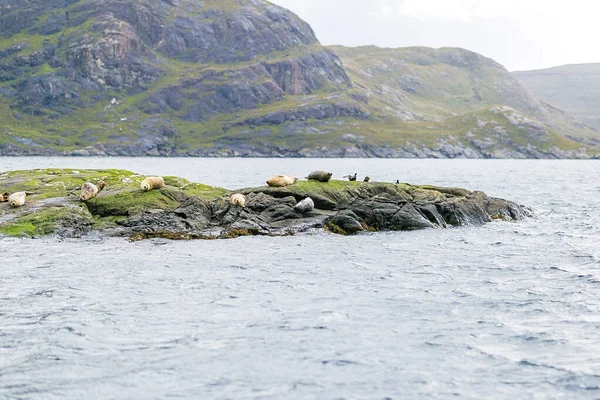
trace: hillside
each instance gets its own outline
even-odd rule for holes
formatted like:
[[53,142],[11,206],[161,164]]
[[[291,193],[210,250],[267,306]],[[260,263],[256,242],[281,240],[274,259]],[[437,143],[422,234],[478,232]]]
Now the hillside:
[[[424,143],[427,148],[420,156],[437,156],[440,152],[446,156],[513,158],[565,157],[579,157],[576,150],[582,148],[582,144],[595,145],[591,142],[599,133],[583,125],[564,112],[536,98],[515,79],[504,67],[492,60],[467,50],[456,48],[435,49],[420,47],[391,49],[368,46],[353,48],[336,46],[331,48],[341,59],[354,85],[369,100],[369,108],[373,115],[392,117],[402,120],[395,122],[393,137],[409,140],[414,148]],[[570,154],[563,153],[566,148],[572,150]]]
[[133,0],[126,3],[119,0],[66,0],[59,3],[44,0],[0,1],[0,155],[117,155],[228,156],[531,157],[585,157],[596,154],[595,148],[582,149],[593,143],[596,133],[576,124],[568,115],[533,98],[503,67],[488,59],[462,49],[398,49],[322,47],[309,25],[289,11],[263,0]]
[[566,111],[582,122],[600,130],[600,63],[591,64],[567,65],[543,70],[516,72],[512,73],[520,83],[541,99]]

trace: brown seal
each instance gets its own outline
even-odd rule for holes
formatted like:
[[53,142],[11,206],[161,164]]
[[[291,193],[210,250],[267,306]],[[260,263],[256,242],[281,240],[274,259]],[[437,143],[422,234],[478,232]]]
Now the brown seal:
[[149,191],[155,189],[159,189],[165,186],[164,178],[160,177],[147,177],[142,181],[141,185],[141,189],[144,191]]
[[332,175],[332,173],[327,171],[320,170],[318,171],[314,171],[310,173],[307,177],[308,180],[314,180],[322,182],[327,182],[331,179]]
[[97,185],[90,182],[86,182],[82,185],[80,199],[82,201],[86,201],[96,197],[99,192],[102,191],[105,186],[105,182],[100,180]]
[[289,185],[293,185],[297,180],[297,178],[287,175],[275,175],[265,182],[270,186],[273,187],[284,187]]

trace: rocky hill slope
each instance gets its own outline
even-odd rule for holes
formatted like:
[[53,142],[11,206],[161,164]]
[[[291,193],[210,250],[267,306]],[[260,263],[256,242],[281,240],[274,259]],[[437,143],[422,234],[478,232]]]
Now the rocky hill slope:
[[592,64],[567,65],[543,70],[515,72],[513,74],[520,83],[541,99],[566,111],[582,122],[600,130],[600,63]]
[[287,10],[262,0],[66,0],[55,3],[44,0],[0,0],[0,155],[157,155],[180,156],[306,156],[454,157],[587,157],[595,153],[593,138],[597,134],[576,123],[565,114],[533,98],[501,66],[474,53],[458,49],[431,49],[323,48],[309,25]]
[[598,136],[597,132],[583,125],[564,112],[536,98],[515,79],[503,66],[492,60],[467,50],[456,48],[433,49],[420,47],[389,49],[368,46],[359,48],[336,47],[332,48],[340,57],[356,88],[368,98],[371,112],[379,116],[392,116],[402,121],[395,121],[392,135],[410,141],[414,148],[425,147],[421,153],[426,156],[507,157],[521,158],[568,157],[583,155],[577,152],[589,138]]

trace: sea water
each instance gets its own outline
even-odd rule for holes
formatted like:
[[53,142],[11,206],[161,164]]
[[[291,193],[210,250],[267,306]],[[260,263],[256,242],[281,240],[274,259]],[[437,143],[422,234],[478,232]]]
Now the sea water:
[[283,172],[301,177],[316,169],[331,169],[335,179],[351,173],[381,181],[465,187],[532,207],[536,217],[514,223],[494,222],[484,226],[405,232],[367,233],[346,237],[315,231],[288,238],[247,237],[229,240],[179,242],[160,240],[136,242],[94,235],[80,239],[0,239],[0,399],[403,399],[492,398],[497,399],[600,398],[600,165],[596,161],[477,160],[60,158],[0,158],[0,170],[47,168],[123,168],[150,175],[179,175],[191,180],[232,189],[262,185],[269,176]]

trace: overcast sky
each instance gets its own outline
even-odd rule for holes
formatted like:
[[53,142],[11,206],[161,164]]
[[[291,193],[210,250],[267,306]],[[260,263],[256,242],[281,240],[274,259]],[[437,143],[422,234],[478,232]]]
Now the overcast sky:
[[600,62],[600,22],[600,1],[595,0],[270,0],[293,11],[311,24],[321,42],[326,45],[339,44],[350,46],[373,44],[384,47],[424,46],[437,47],[462,47],[492,58],[506,66],[510,71],[536,69],[576,63]]

